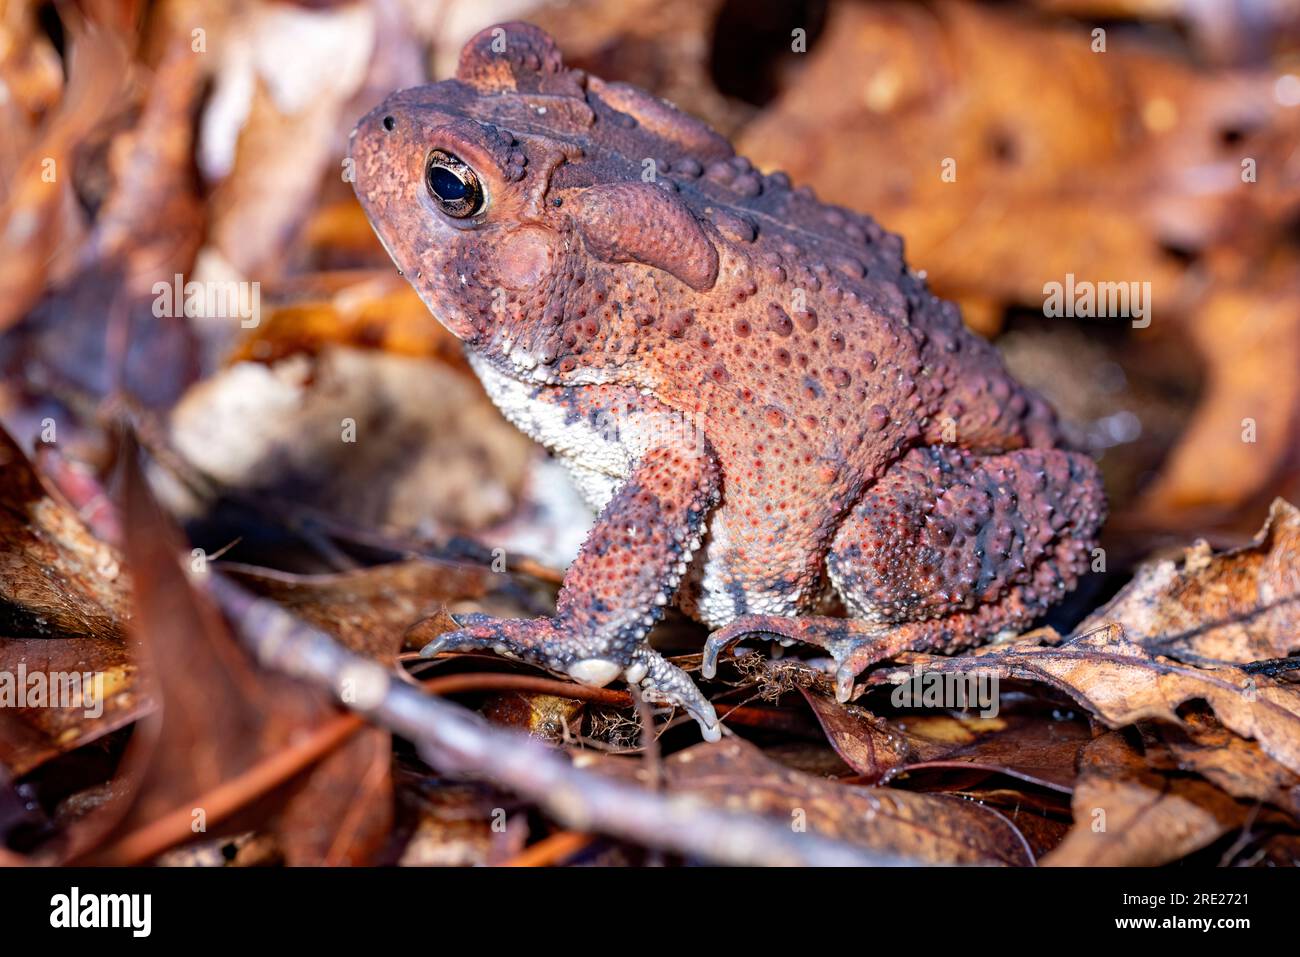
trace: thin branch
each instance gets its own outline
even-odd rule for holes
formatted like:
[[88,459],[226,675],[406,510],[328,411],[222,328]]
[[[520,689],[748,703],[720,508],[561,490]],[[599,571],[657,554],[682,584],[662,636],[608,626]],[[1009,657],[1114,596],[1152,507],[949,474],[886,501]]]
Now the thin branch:
[[242,773],[207,792],[198,799],[163,815],[144,826],[124,835],[107,848],[92,855],[94,860],[110,864],[136,864],[151,860],[170,848],[193,838],[192,819],[193,805],[203,805],[209,825],[218,823],[320,761],[348,741],[365,723],[355,714],[342,714],[332,719],[301,740],[268,756]]
[[426,693],[442,696],[474,692],[488,692],[516,691],[557,696],[622,707],[629,707],[633,703],[629,693],[607,688],[578,685],[557,679],[531,675],[511,674],[496,672],[477,672],[435,676],[419,680]]
[[513,867],[543,867],[556,865],[580,852],[591,844],[594,839],[591,835],[570,831],[562,831],[551,835],[523,850],[513,857],[503,862],[500,866]]
[[721,863],[747,865],[901,866],[916,863],[908,858],[851,845],[809,832],[798,832],[766,818],[723,810],[690,795],[652,793],[643,788],[574,767],[563,755],[526,736],[490,725],[473,713],[407,685],[380,664],[352,653],[268,600],[255,597],[212,570],[198,579],[226,612],[241,637],[263,665],[338,693],[339,688],[364,688],[364,694],[349,695],[368,719],[414,742],[427,762],[445,773],[475,773],[534,802],[570,830],[610,834],[646,846]]

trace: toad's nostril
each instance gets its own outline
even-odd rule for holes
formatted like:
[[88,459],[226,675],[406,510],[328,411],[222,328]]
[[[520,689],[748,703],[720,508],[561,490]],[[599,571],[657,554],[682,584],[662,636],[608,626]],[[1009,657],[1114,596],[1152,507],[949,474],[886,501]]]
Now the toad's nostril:
[[386,115],[381,121],[386,131],[391,131],[395,128],[396,122],[395,118],[391,115]]

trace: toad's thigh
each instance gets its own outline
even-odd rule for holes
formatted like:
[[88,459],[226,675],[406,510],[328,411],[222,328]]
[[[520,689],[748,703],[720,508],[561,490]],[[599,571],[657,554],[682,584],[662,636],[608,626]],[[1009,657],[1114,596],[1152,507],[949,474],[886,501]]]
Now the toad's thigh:
[[1104,510],[1096,466],[1085,456],[1056,449],[1027,449],[984,457],[946,446],[912,449],[871,487],[837,530],[827,560],[827,574],[853,616],[872,621],[897,622],[938,618],[998,602],[1014,590],[1021,591],[1025,610],[1046,608],[1070,588],[1085,570]]

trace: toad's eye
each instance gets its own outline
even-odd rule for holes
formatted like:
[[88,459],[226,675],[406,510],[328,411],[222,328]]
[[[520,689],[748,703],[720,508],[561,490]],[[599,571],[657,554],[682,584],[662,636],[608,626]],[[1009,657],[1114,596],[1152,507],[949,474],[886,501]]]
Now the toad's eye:
[[455,218],[466,218],[480,211],[485,198],[477,175],[472,168],[452,154],[439,150],[430,152],[426,167],[426,184],[431,196],[443,212]]

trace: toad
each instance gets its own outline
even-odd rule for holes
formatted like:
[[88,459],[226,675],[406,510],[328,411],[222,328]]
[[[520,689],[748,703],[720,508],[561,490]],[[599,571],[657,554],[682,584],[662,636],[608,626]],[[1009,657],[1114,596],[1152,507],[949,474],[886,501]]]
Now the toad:
[[436,318],[463,342],[472,366],[505,416],[565,463],[599,517],[565,576],[554,616],[528,620],[465,616],[424,650],[489,649],[598,686],[621,676],[650,700],[683,707],[711,740],[721,734],[715,711],[690,676],[651,648],[646,637],[670,602],[711,628],[701,671],[712,677],[720,655],[748,634],[817,645],[834,658],[837,694],[846,701],[864,668],[908,650],[951,651],[1022,629],[1074,586],[1086,569],[1106,507],[1097,468],[1088,457],[1063,448],[1051,409],[1008,375],[994,347],[967,331],[955,306],[936,297],[904,261],[901,241],[866,215],[820,202],[779,172],[760,172],[706,125],[643,91],[566,68],[554,40],[533,25],[510,23],[487,29],[466,44],[454,79],[397,92],[359,122],[351,142],[356,193],[381,242]]

